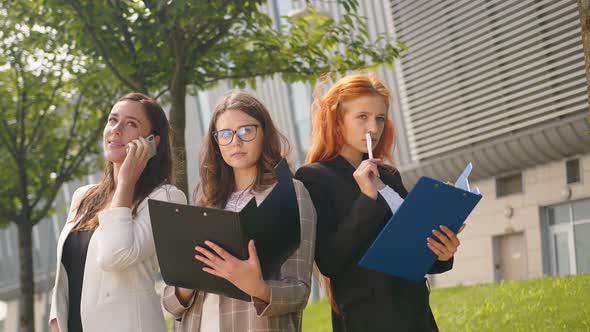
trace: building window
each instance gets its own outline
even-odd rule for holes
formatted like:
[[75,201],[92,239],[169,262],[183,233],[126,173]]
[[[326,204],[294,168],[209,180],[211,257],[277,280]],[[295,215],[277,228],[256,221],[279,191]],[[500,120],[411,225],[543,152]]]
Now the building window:
[[497,198],[509,195],[523,192],[522,173],[519,173],[499,178],[496,179],[496,192]]
[[574,159],[566,162],[566,178],[567,184],[578,183],[580,182],[580,172],[579,159]]
[[561,205],[559,206],[551,207],[547,208],[548,218],[549,225],[553,225],[558,224],[567,223],[569,222],[571,218],[570,213],[570,209],[568,205]]
[[547,214],[548,227],[547,231],[548,235],[545,239],[544,246],[548,246],[548,261],[550,268],[550,273],[555,276],[590,272],[590,199],[577,201],[544,208]]

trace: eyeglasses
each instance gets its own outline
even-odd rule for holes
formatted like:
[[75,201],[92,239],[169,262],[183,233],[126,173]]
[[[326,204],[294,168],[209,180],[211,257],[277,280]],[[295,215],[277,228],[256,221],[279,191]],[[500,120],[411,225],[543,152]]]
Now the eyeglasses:
[[250,125],[245,125],[240,127],[236,130],[225,129],[217,131],[211,132],[216,142],[221,146],[225,146],[230,144],[233,140],[235,133],[242,142],[246,142],[254,140],[256,138],[258,126],[260,125],[254,124]]

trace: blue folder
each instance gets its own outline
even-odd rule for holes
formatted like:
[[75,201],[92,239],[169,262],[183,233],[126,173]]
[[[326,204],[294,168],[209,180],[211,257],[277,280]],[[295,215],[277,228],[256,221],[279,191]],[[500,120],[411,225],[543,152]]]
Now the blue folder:
[[432,233],[433,229],[439,229],[439,225],[445,225],[456,233],[480,200],[482,196],[427,177],[421,177],[415,186],[398,209],[384,227],[376,239],[359,262],[359,266],[402,278],[408,280],[421,281],[437,259],[436,255],[427,247],[427,237],[436,238]]

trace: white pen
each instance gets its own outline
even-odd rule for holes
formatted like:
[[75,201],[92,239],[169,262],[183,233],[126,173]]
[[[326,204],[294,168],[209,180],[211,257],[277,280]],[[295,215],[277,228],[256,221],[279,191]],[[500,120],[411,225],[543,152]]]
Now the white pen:
[[368,153],[369,159],[373,159],[373,155],[372,140],[371,135],[368,131],[366,134],[366,141]]

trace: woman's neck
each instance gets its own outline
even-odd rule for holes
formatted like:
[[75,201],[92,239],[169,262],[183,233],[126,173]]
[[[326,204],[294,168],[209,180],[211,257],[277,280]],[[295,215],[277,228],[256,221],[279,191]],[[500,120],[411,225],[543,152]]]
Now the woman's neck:
[[358,168],[362,160],[362,153],[350,147],[345,145],[341,150],[339,154],[351,164],[354,168]]
[[113,163],[113,178],[115,185],[115,189],[117,184],[118,179],[118,175],[121,165],[122,164],[117,163]]
[[233,169],[234,173],[235,185],[235,191],[241,191],[246,189],[251,186],[255,181],[257,173],[257,166],[252,166],[254,167],[243,169]]

